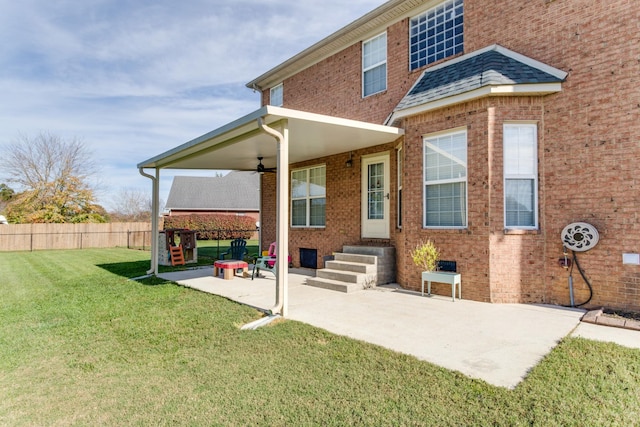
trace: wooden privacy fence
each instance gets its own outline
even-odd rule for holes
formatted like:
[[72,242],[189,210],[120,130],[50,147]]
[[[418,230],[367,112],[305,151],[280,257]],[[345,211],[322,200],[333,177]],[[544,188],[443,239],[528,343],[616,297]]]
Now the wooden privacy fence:
[[131,223],[81,224],[16,224],[0,225],[0,251],[26,251],[60,249],[73,249],[122,247],[146,249],[151,246],[151,224],[147,222]]

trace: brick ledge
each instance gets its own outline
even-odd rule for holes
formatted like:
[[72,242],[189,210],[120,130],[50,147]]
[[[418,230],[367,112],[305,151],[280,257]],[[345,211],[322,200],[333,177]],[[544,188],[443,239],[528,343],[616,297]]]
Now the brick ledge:
[[592,310],[586,313],[581,319],[581,321],[588,323],[633,330],[640,331],[640,321],[632,319],[628,319],[620,317],[614,317],[603,315],[603,311],[601,308],[596,310]]

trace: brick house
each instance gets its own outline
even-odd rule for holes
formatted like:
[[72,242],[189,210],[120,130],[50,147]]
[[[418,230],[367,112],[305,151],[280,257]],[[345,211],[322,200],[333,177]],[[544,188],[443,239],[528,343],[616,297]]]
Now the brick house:
[[[138,165],[142,168],[185,167],[216,167],[211,151],[239,170],[253,170],[258,154],[280,173],[262,175],[262,214],[263,242],[285,238],[295,266],[300,264],[300,249],[314,249],[318,262],[347,245],[395,247],[395,281],[407,289],[420,289],[420,274],[408,254],[421,240],[433,239],[445,260],[454,261],[463,281],[463,298],[489,302],[569,304],[568,278],[571,272],[576,303],[630,310],[640,310],[640,229],[638,180],[635,173],[640,155],[640,31],[640,7],[634,1],[541,0],[501,2],[486,0],[392,0],[246,84],[262,93],[262,108],[255,113]],[[562,232],[569,223],[589,223],[597,229],[600,239],[589,251],[575,251],[581,268],[564,268]],[[258,130],[265,123],[291,139],[290,145],[273,146],[273,137]],[[286,235],[276,227],[276,218],[287,217]],[[230,143],[243,147],[244,158],[227,148]],[[435,293],[448,294],[452,289],[435,285]],[[276,187],[287,196],[277,204]],[[585,277],[593,289],[591,296]]]
[[186,176],[175,176],[170,189],[165,207],[167,216],[179,216],[195,214],[248,216],[259,222],[260,200],[260,176],[254,172],[244,172],[232,171],[223,176],[208,177]]

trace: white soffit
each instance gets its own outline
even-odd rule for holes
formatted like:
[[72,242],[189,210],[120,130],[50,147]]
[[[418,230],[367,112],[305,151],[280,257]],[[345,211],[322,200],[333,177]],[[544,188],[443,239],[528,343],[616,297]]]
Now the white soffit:
[[224,170],[255,170],[258,163],[257,157],[263,157],[262,163],[267,167],[276,167],[277,145],[275,138],[260,130],[257,119],[261,117],[267,125],[281,132],[286,122],[289,134],[289,163],[296,163],[392,142],[402,136],[404,132],[399,128],[328,116],[271,106],[265,106],[237,120],[166,152],[138,164],[139,168]]

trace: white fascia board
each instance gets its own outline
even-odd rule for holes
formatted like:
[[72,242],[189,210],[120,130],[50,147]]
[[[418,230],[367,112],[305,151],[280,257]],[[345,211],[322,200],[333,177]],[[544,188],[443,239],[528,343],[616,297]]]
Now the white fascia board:
[[194,139],[165,152],[138,164],[137,168],[158,168],[165,164],[170,163],[170,157],[177,155],[181,155],[185,151],[194,148],[205,141],[214,139],[247,125],[257,121],[257,119],[266,115],[268,111],[269,106],[265,106],[249,114],[212,131],[202,135]]
[[267,115],[276,117],[277,120],[286,119],[295,119],[327,124],[331,125],[348,127],[379,132],[400,136],[404,134],[404,130],[402,129],[385,125],[366,122],[338,117],[306,112],[298,110],[294,110],[280,107],[267,106]]
[[405,130],[389,126],[306,112],[267,105],[243,117],[150,159],[138,164],[138,168],[166,168],[189,157],[197,157],[203,152],[222,148],[236,143],[241,140],[255,137],[264,133],[258,126],[258,119],[262,118],[267,125],[273,125],[283,121],[289,121],[300,124],[306,123],[310,125],[320,124],[324,130],[338,132],[344,129],[367,132],[395,139],[403,135]]
[[423,104],[394,112],[390,117],[387,122],[392,123],[396,120],[411,116],[462,103],[489,96],[514,95],[526,96],[537,95],[547,95],[553,93],[561,92],[561,83],[546,83],[544,84],[527,84],[486,86],[467,92]]
[[563,80],[567,77],[568,73],[539,61],[513,51],[503,47],[499,45],[495,45],[495,50],[511,58],[524,64],[540,70],[553,76]]

